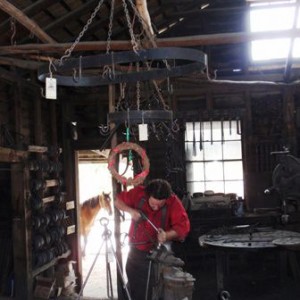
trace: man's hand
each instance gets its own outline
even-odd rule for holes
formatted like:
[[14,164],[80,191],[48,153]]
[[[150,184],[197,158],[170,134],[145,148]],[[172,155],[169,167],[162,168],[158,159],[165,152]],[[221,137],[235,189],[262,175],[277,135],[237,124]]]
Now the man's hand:
[[138,210],[135,209],[129,206],[122,201],[117,198],[115,201],[115,207],[122,211],[124,211],[130,214],[132,219],[135,221],[138,221],[141,217],[141,215]]
[[135,209],[133,209],[129,212],[131,216],[131,217],[134,221],[138,221],[141,217],[141,215],[139,211]]
[[159,228],[159,231],[157,237],[159,243],[166,243],[164,242],[169,241],[176,240],[178,237],[178,235],[176,231],[172,229],[171,229],[168,231],[164,231],[163,229]]
[[157,236],[158,242],[161,243],[161,244],[166,242],[167,240],[167,234],[164,230],[160,228],[158,233]]

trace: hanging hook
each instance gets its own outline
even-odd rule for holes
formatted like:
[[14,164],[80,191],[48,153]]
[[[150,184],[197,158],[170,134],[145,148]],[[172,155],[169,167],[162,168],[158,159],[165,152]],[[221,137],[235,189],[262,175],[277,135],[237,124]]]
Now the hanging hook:
[[29,39],[32,39],[30,40],[34,39],[34,35],[35,36],[33,31],[31,31],[29,37]]
[[109,75],[110,75],[110,79],[113,80],[115,79],[115,66],[114,57],[114,53],[112,50],[111,54],[112,60],[112,67],[111,71]]
[[81,79],[82,75],[82,56],[80,56],[79,59],[79,79]]
[[111,67],[110,69],[109,65],[105,65],[103,68],[102,78],[104,78],[108,77],[110,79],[112,78],[111,73]]
[[109,131],[110,133],[110,128],[108,124],[104,125],[106,124],[101,124],[97,127],[99,128],[99,133],[102,135],[108,135]]
[[57,70],[54,64],[53,63],[53,59],[49,57],[48,56],[49,64],[49,74],[51,79],[53,77],[52,68],[56,71]]
[[178,119],[175,119],[172,124],[172,127],[171,128],[174,133],[178,132],[180,129],[180,127],[178,123]]
[[16,41],[14,39],[16,35],[16,23],[15,18],[10,18],[11,28],[12,33],[11,38],[11,45],[16,45]]
[[76,76],[77,72],[75,68],[73,68],[73,81],[77,83],[79,82],[78,77],[76,79]]
[[41,86],[41,96],[46,99],[45,93],[43,88]]
[[142,124],[144,124],[144,110],[142,110]]

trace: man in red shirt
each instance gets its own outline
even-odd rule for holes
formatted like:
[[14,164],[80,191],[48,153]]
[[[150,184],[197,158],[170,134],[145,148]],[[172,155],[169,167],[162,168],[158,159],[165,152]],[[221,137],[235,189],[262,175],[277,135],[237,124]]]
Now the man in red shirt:
[[[186,212],[179,198],[173,193],[170,185],[167,181],[160,179],[151,180],[146,186],[138,186],[128,191],[124,191],[118,194],[115,203],[115,207],[130,214],[132,219],[131,225],[129,231],[130,250],[126,265],[126,271],[128,279],[130,293],[132,300],[136,300],[151,299],[152,282],[146,282],[149,280],[148,275],[149,261],[148,256],[150,251],[158,245],[172,240],[183,241],[187,235],[190,229],[190,223]],[[143,216],[145,216],[158,228],[158,232]],[[147,283],[150,284],[149,293],[147,296],[146,292]]]

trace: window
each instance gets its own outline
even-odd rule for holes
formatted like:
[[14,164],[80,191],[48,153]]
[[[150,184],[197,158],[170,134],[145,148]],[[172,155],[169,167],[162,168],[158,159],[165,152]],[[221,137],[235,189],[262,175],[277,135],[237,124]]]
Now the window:
[[240,127],[240,120],[232,121],[192,122],[186,122],[185,143],[187,187],[188,191],[191,195],[197,192],[203,192],[207,190],[212,190],[216,193],[235,193],[239,196],[244,197],[243,180],[242,153]]
[[[250,30],[252,33],[259,32],[268,32],[286,30],[292,30],[296,25],[296,29],[300,29],[300,19],[298,11],[296,7],[296,0],[287,0],[285,1],[264,1],[262,4],[261,1],[254,1],[250,6]],[[251,42],[251,48],[252,60],[256,62],[261,61],[279,59],[285,59],[289,56],[290,47],[292,47],[292,57],[296,58],[300,58],[300,38],[293,39],[290,35],[284,38],[273,38],[257,40]],[[296,21],[294,26],[295,19]]]

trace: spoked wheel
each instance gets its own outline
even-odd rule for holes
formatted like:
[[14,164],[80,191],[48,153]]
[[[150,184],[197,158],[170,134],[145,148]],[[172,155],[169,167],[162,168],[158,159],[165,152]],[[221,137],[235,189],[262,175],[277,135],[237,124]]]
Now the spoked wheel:
[[220,292],[218,298],[220,300],[230,300],[231,298],[230,293],[227,291],[224,290]]

